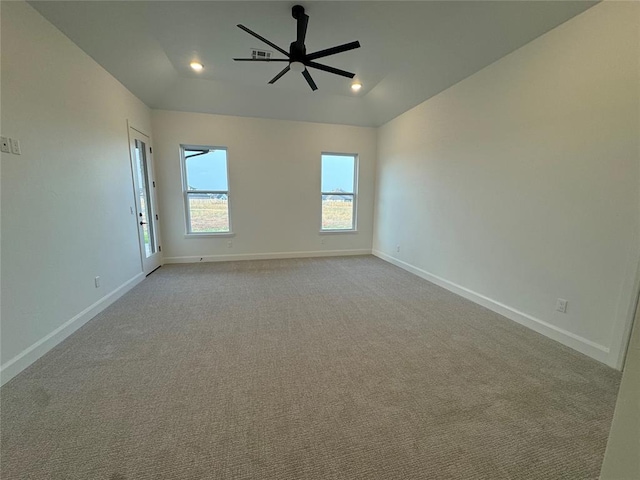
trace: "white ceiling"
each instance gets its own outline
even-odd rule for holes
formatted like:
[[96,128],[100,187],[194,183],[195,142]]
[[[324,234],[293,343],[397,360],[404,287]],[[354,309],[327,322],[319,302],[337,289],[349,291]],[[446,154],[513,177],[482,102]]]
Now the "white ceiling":
[[[419,2],[379,1],[301,2],[310,18],[306,42],[308,53],[355,40],[360,40],[362,48],[321,59],[321,63],[354,72],[364,86],[357,95],[351,92],[349,79],[316,70],[310,71],[320,90],[312,92],[300,74],[289,72],[273,86],[266,83],[284,66],[280,63],[256,63],[234,62],[232,57],[249,57],[251,48],[272,49],[236,27],[240,22],[286,50],[295,38],[296,24],[290,9],[297,2],[271,1],[246,2],[190,1],[34,1],[28,2],[151,108],[370,126],[380,125],[463,79],[597,3],[581,1],[431,1]],[[193,58],[201,61],[206,69],[198,75],[188,67]]]

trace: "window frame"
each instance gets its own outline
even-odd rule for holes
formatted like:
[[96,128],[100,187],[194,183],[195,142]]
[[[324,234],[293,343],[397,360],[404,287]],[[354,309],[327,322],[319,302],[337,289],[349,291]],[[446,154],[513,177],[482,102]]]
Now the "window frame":
[[[185,220],[185,238],[220,237],[225,237],[234,236],[232,225],[232,214],[230,189],[231,190],[229,170],[229,149],[223,146],[184,144],[180,144],[180,155],[183,197]],[[227,190],[189,190],[188,186],[188,182],[185,151],[194,150],[225,150]],[[191,232],[191,214],[189,204],[189,193],[208,194],[223,194],[227,195],[228,222],[229,227],[228,231],[220,232]]]
[[[320,157],[320,234],[346,234],[357,233],[357,203],[359,179],[359,154],[355,153],[333,152],[322,151]],[[322,226],[322,197],[325,195],[335,195],[337,192],[326,192],[322,191],[322,156],[332,156],[353,157],[354,161],[354,168],[353,172],[354,178],[353,189],[353,193],[341,193],[341,195],[348,195],[353,197],[352,204],[352,227],[349,229],[324,229]]]

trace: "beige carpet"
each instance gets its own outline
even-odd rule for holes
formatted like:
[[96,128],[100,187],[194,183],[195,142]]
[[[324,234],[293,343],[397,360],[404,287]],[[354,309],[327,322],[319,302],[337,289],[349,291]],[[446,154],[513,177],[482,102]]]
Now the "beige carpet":
[[617,372],[472,303],[371,256],[360,257],[243,262],[165,266],[1,390],[1,479],[456,479],[594,479],[598,477],[620,378]]

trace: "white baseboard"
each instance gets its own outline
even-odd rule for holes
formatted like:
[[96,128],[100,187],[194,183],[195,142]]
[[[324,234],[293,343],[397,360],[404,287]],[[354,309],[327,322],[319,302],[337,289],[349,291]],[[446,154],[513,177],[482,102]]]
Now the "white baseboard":
[[591,341],[573,333],[553,325],[480,294],[442,278],[375,249],[371,252],[379,258],[399,267],[448,290],[501,315],[565,345],[607,365],[616,368],[616,360],[611,358],[609,348]]
[[191,256],[169,257],[163,257],[164,264],[192,263],[252,260],[285,259],[296,258],[322,257],[339,256],[364,255],[371,255],[371,249],[351,249],[347,250],[302,251],[292,252],[279,252],[267,253],[245,254],[213,255]]
[[3,385],[73,333],[90,320],[142,281],[145,277],[142,272],[126,282],[116,289],[82,311],[47,335],[18,354],[0,367],[0,385]]

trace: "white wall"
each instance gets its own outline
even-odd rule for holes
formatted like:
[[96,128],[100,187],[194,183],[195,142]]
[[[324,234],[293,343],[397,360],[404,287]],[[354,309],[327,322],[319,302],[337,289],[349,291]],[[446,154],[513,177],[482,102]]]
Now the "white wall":
[[[376,130],[372,128],[166,111],[153,111],[152,118],[154,137],[154,158],[160,195],[161,229],[165,262],[172,262],[217,260],[317,255],[370,253],[372,245],[374,180],[376,151]],[[226,146],[229,164],[231,219],[235,236],[231,238],[185,238],[185,218],[180,167],[179,144]],[[359,153],[358,232],[351,234],[320,235],[320,154],[324,152]],[[227,247],[230,240],[233,248]]]
[[[1,135],[20,139],[23,155],[2,154],[1,161],[1,278],[1,344],[2,382],[6,381],[74,330],[138,280],[141,268],[135,220],[128,208],[134,204],[128,150],[127,118],[141,129],[150,130],[150,111],[140,101],[27,4],[22,2],[1,2],[2,61],[1,66]],[[99,275],[103,283],[99,289],[94,288],[94,277]]]
[[[596,6],[381,127],[378,140],[378,168],[374,252],[379,255],[611,365],[619,366],[620,348],[628,318],[639,251],[639,57],[639,33],[640,3],[605,2]],[[553,311],[558,296],[570,301],[566,315]]]

